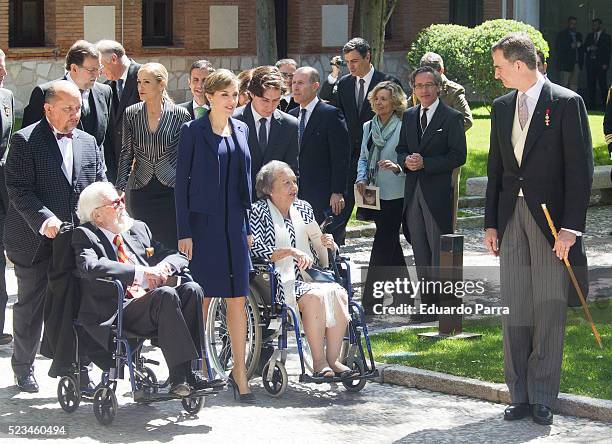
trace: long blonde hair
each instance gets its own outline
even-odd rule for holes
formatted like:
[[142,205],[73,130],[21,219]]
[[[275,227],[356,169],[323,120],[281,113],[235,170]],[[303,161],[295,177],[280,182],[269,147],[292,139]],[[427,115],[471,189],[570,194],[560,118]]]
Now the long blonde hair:
[[174,103],[173,99],[169,95],[167,91],[168,78],[169,78],[168,72],[164,65],[156,62],[151,62],[144,64],[140,67],[139,72],[144,71],[150,73],[154,76],[158,83],[163,84],[162,98],[164,102],[167,101],[170,103]]

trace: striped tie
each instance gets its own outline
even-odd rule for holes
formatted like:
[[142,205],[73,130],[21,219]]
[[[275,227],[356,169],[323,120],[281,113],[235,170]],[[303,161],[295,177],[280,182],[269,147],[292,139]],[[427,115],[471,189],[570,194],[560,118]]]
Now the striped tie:
[[121,263],[132,263],[125,249],[124,243],[122,238],[121,235],[116,235],[113,242],[114,244],[117,248],[117,253],[118,261]]

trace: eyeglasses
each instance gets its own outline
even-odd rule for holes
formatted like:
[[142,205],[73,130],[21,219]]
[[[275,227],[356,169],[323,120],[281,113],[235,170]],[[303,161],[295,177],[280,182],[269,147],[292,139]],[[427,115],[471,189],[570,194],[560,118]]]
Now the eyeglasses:
[[100,67],[86,68],[82,66],[79,66],[79,68],[84,70],[91,74],[98,73],[102,71],[103,70],[103,66],[102,65],[98,66]]
[[281,75],[285,78],[293,78],[294,76],[294,74],[293,73],[289,73],[281,72]]
[[435,87],[437,85],[433,83],[426,83],[424,84],[415,84],[414,87],[415,90],[431,89]]
[[111,207],[116,210],[125,205],[125,193],[122,193],[121,196],[115,199],[109,203],[95,208],[97,209],[107,207]]

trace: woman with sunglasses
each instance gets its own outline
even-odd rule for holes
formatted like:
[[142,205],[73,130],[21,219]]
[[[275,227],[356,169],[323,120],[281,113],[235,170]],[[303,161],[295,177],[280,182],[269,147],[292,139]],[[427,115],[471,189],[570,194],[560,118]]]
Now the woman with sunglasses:
[[187,110],[173,103],[166,90],[168,79],[168,73],[165,67],[158,63],[146,63],[138,71],[137,86],[141,102],[127,108],[123,118],[123,137],[117,177],[117,188],[123,191],[128,187],[128,201],[130,214],[136,219],[144,221],[162,244],[169,248],[177,248],[176,218],[175,214],[174,191],[176,176],[177,149],[182,125],[192,119]]

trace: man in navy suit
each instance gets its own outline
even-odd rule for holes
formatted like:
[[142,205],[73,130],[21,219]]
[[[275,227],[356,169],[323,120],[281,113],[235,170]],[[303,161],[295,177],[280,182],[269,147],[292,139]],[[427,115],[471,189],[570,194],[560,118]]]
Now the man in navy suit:
[[252,78],[248,87],[248,91],[251,101],[243,107],[236,109],[234,117],[246,123],[249,128],[249,137],[248,141],[251,158],[251,173],[252,189],[255,189],[255,178],[262,166],[272,160],[279,160],[288,164],[298,177],[298,122],[296,118],[278,109],[282,94],[285,90],[285,81],[277,68],[272,66],[262,66],[253,70]]
[[81,111],[81,93],[73,83],[66,80],[55,81],[46,91],[44,109],[45,115],[40,121],[24,128],[13,135],[5,169],[5,178],[10,203],[5,223],[4,242],[8,257],[14,263],[18,286],[18,297],[13,309],[14,348],[11,360],[17,386],[24,391],[35,392],[39,389],[33,374],[33,365],[40,337],[43,320],[43,305],[47,279],[47,271],[51,254],[51,241],[57,234],[63,222],[78,224],[76,210],[79,194],[88,185],[96,181],[105,181],[104,163],[95,138],[87,133],[77,129]]
[[[298,135],[300,144],[299,163],[300,174],[299,181],[299,198],[307,201],[312,205],[317,222],[321,223],[330,213],[338,217],[345,206],[345,196],[347,192],[347,169],[350,156],[348,132],[341,110],[320,100],[317,96],[320,80],[318,71],[311,67],[301,67],[294,73],[293,82],[294,99],[300,106],[292,110],[291,114],[298,118]],[[344,237],[344,226],[336,220],[328,230],[338,244]]]
[[128,57],[123,46],[118,42],[110,40],[101,40],[95,44],[101,54],[102,72],[107,81],[104,83],[112,88],[112,109],[108,135],[109,143],[105,145],[105,159],[107,167],[108,180],[115,184],[118,167],[118,161],[122,146],[122,134],[123,130],[122,121],[125,108],[141,101],[137,89],[137,75],[141,65]]
[[[82,99],[81,110],[81,115],[78,125],[78,129],[82,130],[95,137],[97,145],[104,152],[109,151],[105,147],[111,142],[107,136],[110,121],[112,94],[110,87],[96,81],[100,73],[100,53],[94,44],[81,40],[74,43],[67,53],[65,67],[67,74],[58,80],[67,80],[75,84],[81,92]],[[24,111],[22,127],[28,126],[41,120],[44,115],[45,93],[55,81],[51,81],[37,86],[33,89],[29,102]],[[112,173],[113,169],[112,159],[109,159],[107,167]]]
[[344,244],[346,225],[351,216],[354,205],[354,192],[353,186],[356,181],[357,173],[357,164],[360,156],[363,133],[363,124],[372,119],[374,115],[367,97],[369,92],[381,81],[390,80],[402,86],[398,79],[375,69],[370,62],[371,58],[371,49],[369,43],[361,37],[355,37],[345,44],[342,51],[350,73],[337,80],[330,75],[323,84],[320,95],[322,99],[328,100],[342,111],[347,125],[350,143],[350,163],[348,168],[347,181],[346,204],[338,220],[339,225],[337,243]]
[[210,73],[214,72],[216,70],[208,60],[196,60],[191,66],[189,73],[188,84],[193,97],[192,100],[179,104],[189,111],[192,119],[201,118],[209,108],[206,102],[204,90],[204,82]]

